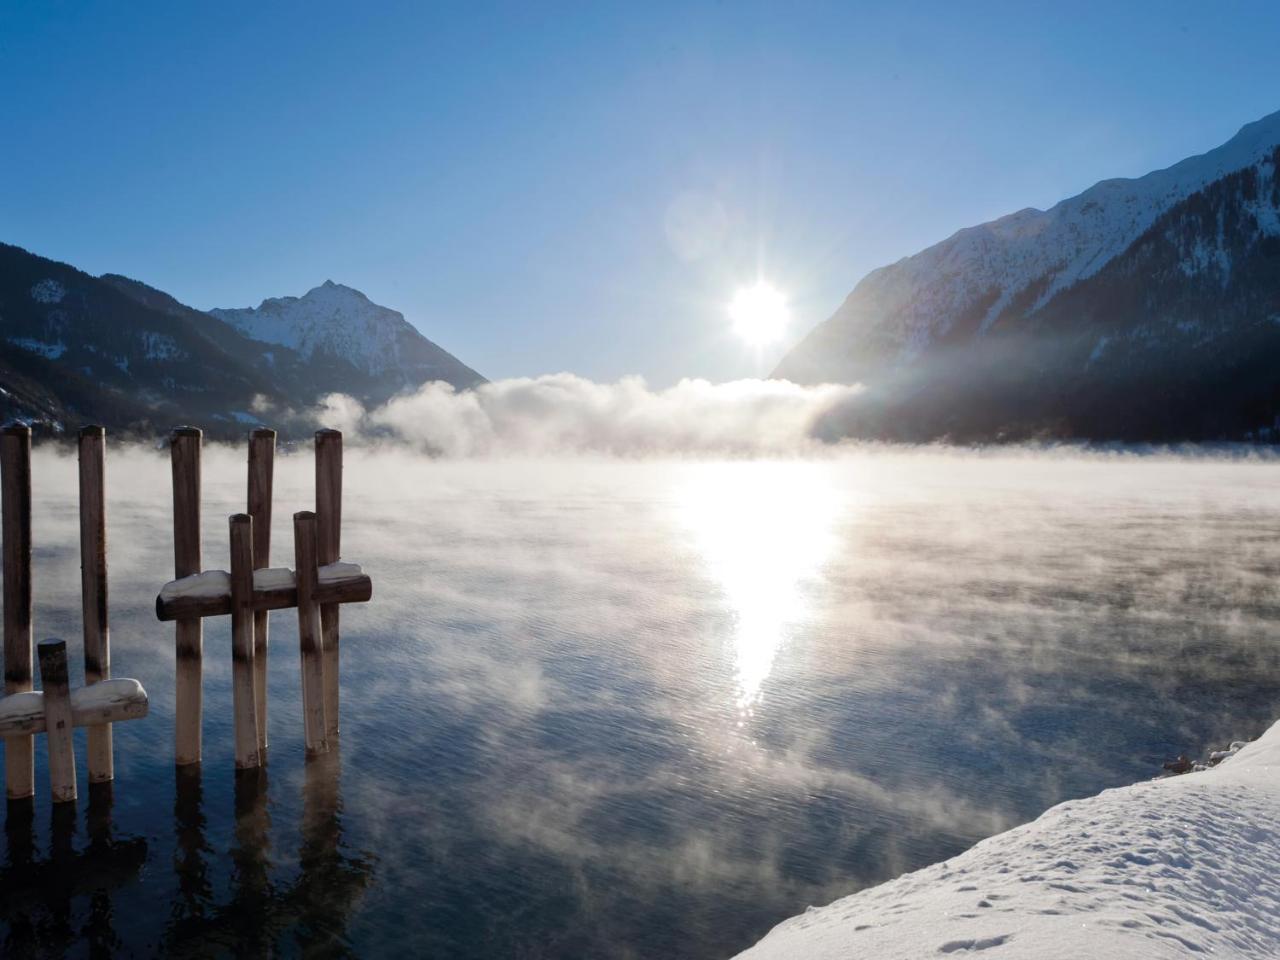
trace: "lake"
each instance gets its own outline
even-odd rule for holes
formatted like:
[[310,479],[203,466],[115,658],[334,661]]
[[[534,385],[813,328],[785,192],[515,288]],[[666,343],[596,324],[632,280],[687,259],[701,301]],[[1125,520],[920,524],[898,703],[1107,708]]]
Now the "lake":
[[[333,757],[304,764],[296,617],[271,615],[269,766],[262,776],[233,776],[228,618],[206,621],[204,764],[176,777],[173,758],[174,627],[154,620],[154,596],[173,571],[167,454],[119,446],[107,449],[113,674],[139,678],[152,698],[149,718],[115,726],[117,778],[111,797],[86,788],[83,731],[77,733],[81,802],[51,812],[41,737],[33,817],[10,806],[4,824],[0,929],[4,955],[400,955],[458,957],[724,957],[748,946],[788,915],[954,854],[1061,801],[1159,774],[1163,759],[1259,735],[1280,706],[1277,576],[1280,572],[1280,463],[1249,457],[866,449],[820,459],[434,461],[397,452],[347,451],[343,552],[374,578],[373,602],[343,609],[341,747]],[[34,458],[36,636],[68,639],[74,688],[82,683],[74,460],[41,449]],[[227,515],[245,507],[242,451],[206,449],[205,566],[227,566]],[[311,507],[311,457],[306,450],[278,459],[273,563],[292,565],[291,512]]]

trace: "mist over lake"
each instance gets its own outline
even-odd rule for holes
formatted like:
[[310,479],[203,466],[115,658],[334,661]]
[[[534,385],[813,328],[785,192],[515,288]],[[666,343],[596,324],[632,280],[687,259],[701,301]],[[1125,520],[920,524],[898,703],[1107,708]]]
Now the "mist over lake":
[[[110,447],[107,460],[113,673],[138,678],[152,695],[149,719],[116,726],[116,787],[109,827],[63,823],[37,803],[34,824],[6,820],[6,879],[28,877],[26,895],[3,902],[4,953],[110,950],[140,954],[295,953],[320,944],[356,955],[704,957],[742,950],[790,914],[949,856],[1060,801],[1158,774],[1162,760],[1260,734],[1280,703],[1280,656],[1270,635],[1280,554],[1280,464],[1267,457],[856,448],[823,458],[760,460],[441,460],[367,447],[347,456],[343,551],[374,578],[374,601],[343,610],[341,749],[337,758],[303,767],[296,617],[272,614],[268,774],[260,791],[238,790],[233,779],[228,618],[206,620],[204,758],[201,781],[177,783],[172,763],[174,628],[156,621],[151,601],[172,572],[168,456],[146,448]],[[79,637],[75,460],[43,446],[34,456],[35,636]],[[204,566],[227,566],[226,516],[244,508],[244,451],[213,446],[205,451]],[[312,505],[312,460],[303,453],[277,461],[274,563],[292,562],[289,516]],[[86,864],[83,882],[18,861]]]

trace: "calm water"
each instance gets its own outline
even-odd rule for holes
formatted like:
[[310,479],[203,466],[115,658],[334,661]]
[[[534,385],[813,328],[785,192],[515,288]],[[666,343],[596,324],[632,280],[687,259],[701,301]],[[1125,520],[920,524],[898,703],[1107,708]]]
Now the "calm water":
[[[349,451],[343,556],[363,563],[376,582],[372,604],[343,608],[342,743],[338,757],[303,764],[296,620],[272,615],[269,771],[238,781],[232,769],[228,622],[206,621],[204,770],[177,779],[172,765],[173,627],[155,622],[151,602],[171,570],[167,461],[148,451],[109,450],[113,672],[141,679],[153,698],[150,718],[116,726],[117,778],[113,798],[84,790],[78,808],[51,815],[43,762],[33,816],[11,806],[0,851],[0,927],[5,955],[382,955],[461,957],[719,957],[746,947],[787,915],[952,854],[1059,801],[1153,775],[1164,758],[1258,735],[1280,705],[1280,651],[1275,641],[1280,544],[1280,465],[1202,460],[874,453],[821,462],[435,462]],[[44,453],[35,460],[37,637],[65,635],[80,658],[73,462]],[[206,564],[226,566],[226,514],[243,507],[240,454],[206,453]],[[309,506],[310,457],[279,463],[274,562],[291,562],[290,512]]]

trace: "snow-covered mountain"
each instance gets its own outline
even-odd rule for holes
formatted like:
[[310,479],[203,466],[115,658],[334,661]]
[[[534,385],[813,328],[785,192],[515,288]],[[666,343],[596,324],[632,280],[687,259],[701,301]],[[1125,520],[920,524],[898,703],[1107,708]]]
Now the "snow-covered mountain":
[[[882,435],[919,436],[950,434],[981,436],[1000,431],[1080,434],[1075,395],[1088,383],[1105,377],[1108,396],[1140,369],[1176,366],[1195,380],[1196,350],[1206,361],[1213,351],[1191,343],[1189,323],[1215,330],[1216,343],[1280,312],[1270,298],[1270,278],[1258,259],[1267,260],[1270,240],[1280,234],[1275,174],[1280,133],[1280,112],[1248,125],[1223,146],[1140,178],[1104,181],[1046,211],[1027,209],[958,233],[931,248],[867,275],[838,310],[783,359],[774,375],[802,382],[862,382],[870,388],[866,410],[856,427]],[[1134,427],[1118,409],[1114,432],[1095,416],[1084,435],[1129,435]],[[1036,421],[1027,418],[1027,392],[1038,392]],[[994,380],[1021,384],[997,399]],[[1203,297],[1206,271],[1214,272],[1215,296]],[[1215,220],[1191,215],[1210,201],[1215,207]],[[1164,328],[1176,312],[1184,328]],[[1046,406],[1045,391],[1059,398]],[[1193,302],[1198,313],[1184,315]]]
[[8,244],[0,244],[0,419],[16,417],[44,424],[53,432],[89,421],[151,435],[183,421],[198,423],[215,436],[236,437],[263,415],[280,429],[310,429],[304,417],[289,422],[288,411],[306,411],[323,394],[342,391],[370,403],[430,380],[443,378],[461,388],[482,380],[476,373],[421,336],[396,313],[372,304],[358,292],[328,284],[305,297],[267,303],[310,304],[312,316],[299,315],[295,330],[262,330],[260,339],[247,336],[240,326],[181,303],[170,295],[138,281],[110,273],[99,278]]
[[379,399],[432,380],[445,381],[461,389],[483,382],[484,378],[423,336],[398,312],[371,302],[361,291],[328,280],[301,296],[265,299],[257,308],[213,309],[208,313],[228,323],[253,340],[289,347],[308,359],[321,357],[348,362],[369,380],[368,386],[357,393],[372,394]]

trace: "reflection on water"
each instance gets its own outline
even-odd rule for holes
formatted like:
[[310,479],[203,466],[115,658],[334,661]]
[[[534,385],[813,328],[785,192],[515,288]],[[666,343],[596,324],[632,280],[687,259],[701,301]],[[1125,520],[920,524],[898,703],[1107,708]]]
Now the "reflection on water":
[[[307,764],[297,858],[300,870],[281,872],[271,860],[272,838],[266,771],[238,771],[234,776],[234,800],[227,849],[207,835],[201,770],[196,766],[177,768],[174,810],[173,888],[169,905],[137,899],[149,851],[147,838],[118,836],[113,815],[112,784],[92,785],[85,813],[87,843],[77,842],[78,804],[62,804],[50,807],[48,856],[41,856],[35,834],[36,805],[29,801],[9,802],[6,820],[7,861],[0,879],[0,915],[5,925],[3,956],[59,956],[86,946],[91,956],[112,956],[122,951],[171,956],[269,956],[284,950],[338,956],[351,954],[346,932],[349,916],[373,876],[374,859],[345,850],[340,817],[339,758],[337,754]],[[158,942],[121,938],[117,925],[132,933],[163,923]]]
[[283,878],[272,856],[272,835],[267,769],[234,771],[234,821],[228,854],[230,895],[221,903],[215,899],[210,878],[217,852],[209,848],[203,830],[201,777],[196,769],[179,769],[176,814],[180,898],[165,931],[162,953],[171,956],[205,956],[213,947],[232,956],[266,956],[284,949],[335,956],[351,954],[346,931],[349,916],[373,876],[374,859],[344,850],[340,813],[340,755],[336,752],[306,763],[296,869]]
[[834,529],[839,505],[831,489],[829,472],[820,464],[802,462],[721,464],[708,466],[689,477],[679,494],[678,516],[696,536],[698,550],[712,579],[718,584],[734,620],[731,649],[737,685],[737,708],[750,715],[783,641],[809,616],[811,583],[834,548]]
[[[1154,775],[1163,758],[1258,734],[1279,709],[1280,465],[1148,458],[966,457],[934,453],[856,455],[819,463],[451,463],[372,453],[348,459],[344,543],[375,577],[375,601],[344,615],[342,756],[304,762],[295,618],[274,614],[269,675],[272,758],[265,774],[233,775],[229,637],[225,618],[206,621],[204,769],[173,771],[172,629],[155,623],[151,600],[170,566],[167,459],[153,453],[114,451],[111,475],[132,481],[111,491],[113,668],[143,681],[153,700],[149,719],[116,727],[116,788],[53,814],[46,800],[5,809],[0,872],[0,954],[161,956],[717,957],[729,955],[804,908],[948,856],[1061,800]],[[38,636],[79,634],[75,461],[39,459],[35,529]],[[206,531],[222,530],[243,499],[243,457],[206,450]],[[279,458],[276,544],[290,544],[289,514],[313,497],[310,458]],[[227,546],[210,536],[205,566],[225,566]]]
[[[90,784],[86,815],[87,843],[77,851],[77,811],[74,804],[62,804],[52,808],[49,818],[48,856],[40,855],[35,833],[35,804],[33,800],[8,801],[6,822],[7,860],[0,878],[0,916],[5,921],[4,956],[61,955],[83,939],[92,955],[108,956],[121,945],[115,930],[112,895],[117,889],[135,880],[147,859],[148,847],[144,838],[116,838],[112,821],[113,784]],[[83,927],[76,923],[72,907],[75,900],[87,900]]]

